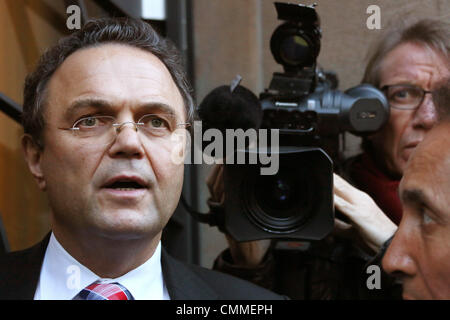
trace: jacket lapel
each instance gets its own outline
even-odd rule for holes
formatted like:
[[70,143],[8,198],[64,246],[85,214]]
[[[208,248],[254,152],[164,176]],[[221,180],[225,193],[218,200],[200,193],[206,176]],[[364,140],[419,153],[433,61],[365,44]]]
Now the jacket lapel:
[[33,300],[38,282],[45,252],[50,238],[50,234],[49,232],[43,240],[31,248],[20,251],[7,254],[0,262],[0,298],[9,299],[22,299]]
[[161,260],[162,268],[164,280],[170,297],[173,300],[217,300],[219,297],[216,291],[212,288],[192,270],[185,264],[173,258],[162,247]]

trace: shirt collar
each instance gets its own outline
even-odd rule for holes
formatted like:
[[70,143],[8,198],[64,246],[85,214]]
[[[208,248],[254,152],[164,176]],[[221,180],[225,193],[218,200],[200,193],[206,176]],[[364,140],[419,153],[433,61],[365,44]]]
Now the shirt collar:
[[163,280],[161,264],[161,243],[159,242],[154,254],[148,260],[138,267],[119,277],[114,279],[105,279],[98,276],[80,263],[67,252],[57,240],[52,232],[46,251],[35,298],[43,300],[70,300],[82,289],[95,281],[100,280],[107,282],[118,282],[122,285],[127,288],[136,300],[163,300],[170,299]]

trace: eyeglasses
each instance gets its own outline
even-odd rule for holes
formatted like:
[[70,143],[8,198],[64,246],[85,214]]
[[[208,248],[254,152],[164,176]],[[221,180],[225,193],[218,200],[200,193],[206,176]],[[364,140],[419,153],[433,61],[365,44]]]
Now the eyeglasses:
[[100,146],[109,144],[115,140],[117,133],[118,135],[126,124],[132,124],[136,132],[140,131],[148,138],[168,138],[177,128],[182,126],[187,127],[191,125],[188,123],[176,123],[176,117],[170,114],[146,114],[140,118],[137,122],[129,121],[121,123],[116,123],[115,117],[111,116],[105,116],[101,115],[84,117],[76,121],[71,128],[60,128],[58,129],[72,131],[73,134],[78,137],[86,140],[95,146]]
[[412,110],[418,108],[422,103],[426,93],[432,93],[432,91],[427,91],[417,86],[404,84],[400,84],[398,85],[386,85],[381,88],[389,102],[390,106],[393,108],[405,110]]

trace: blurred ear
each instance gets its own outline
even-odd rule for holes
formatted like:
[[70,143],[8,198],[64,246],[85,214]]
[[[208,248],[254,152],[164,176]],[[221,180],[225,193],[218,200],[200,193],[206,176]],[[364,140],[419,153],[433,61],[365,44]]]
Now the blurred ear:
[[44,192],[46,188],[46,183],[44,177],[41,167],[42,149],[34,140],[29,134],[25,134],[22,138],[22,147],[26,163],[27,163],[28,167],[31,172],[37,183],[39,188]]

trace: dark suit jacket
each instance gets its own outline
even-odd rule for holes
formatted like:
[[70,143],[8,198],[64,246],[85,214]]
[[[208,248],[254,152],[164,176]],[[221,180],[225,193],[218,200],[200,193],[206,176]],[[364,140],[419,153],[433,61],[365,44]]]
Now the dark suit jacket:
[[[211,300],[226,299],[230,300],[241,299],[276,300],[283,298],[276,294],[245,281],[224,274],[181,262],[172,257],[163,249],[161,255],[163,276],[170,297],[174,300]],[[33,299],[40,275],[40,271],[50,235],[46,235],[43,241],[28,249],[10,253],[0,257],[0,299]]]

